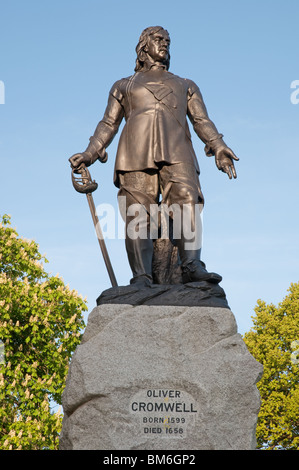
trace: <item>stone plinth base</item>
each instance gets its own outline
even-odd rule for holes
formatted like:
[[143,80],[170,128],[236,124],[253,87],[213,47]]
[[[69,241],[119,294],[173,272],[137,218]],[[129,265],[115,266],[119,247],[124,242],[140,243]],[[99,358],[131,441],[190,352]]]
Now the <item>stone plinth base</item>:
[[60,442],[60,449],[105,450],[223,450],[255,449],[255,430],[260,401],[256,383],[262,375],[262,366],[251,356],[237,330],[234,316],[228,308],[206,307],[127,305],[108,304],[98,306],[91,312],[81,345],[77,349],[72,359],[63,398],[64,419]]

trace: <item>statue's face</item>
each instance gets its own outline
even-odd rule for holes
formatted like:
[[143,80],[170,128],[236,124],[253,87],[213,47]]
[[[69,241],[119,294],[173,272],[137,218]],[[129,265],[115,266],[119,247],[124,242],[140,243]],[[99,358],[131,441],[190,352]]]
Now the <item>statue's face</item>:
[[149,36],[147,43],[147,45],[144,50],[155,62],[164,62],[168,59],[169,55],[170,43],[170,39],[168,34],[166,30],[161,30]]

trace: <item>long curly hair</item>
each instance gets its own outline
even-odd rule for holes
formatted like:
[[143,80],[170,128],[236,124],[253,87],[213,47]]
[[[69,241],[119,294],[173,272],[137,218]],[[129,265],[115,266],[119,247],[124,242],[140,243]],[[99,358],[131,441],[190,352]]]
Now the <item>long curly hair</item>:
[[[140,36],[139,41],[136,47],[137,59],[136,58],[135,72],[139,71],[142,69],[147,58],[146,52],[144,50],[145,46],[147,45],[148,37],[153,34],[159,32],[157,31],[163,30],[168,34],[169,34],[167,30],[160,26],[156,26],[152,27],[149,27],[143,30],[143,31]],[[170,65],[170,55],[169,55],[165,65],[166,65],[166,69],[168,70]]]

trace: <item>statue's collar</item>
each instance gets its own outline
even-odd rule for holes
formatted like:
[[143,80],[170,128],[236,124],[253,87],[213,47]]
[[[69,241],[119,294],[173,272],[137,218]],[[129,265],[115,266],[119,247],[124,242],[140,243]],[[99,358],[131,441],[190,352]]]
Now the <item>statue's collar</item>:
[[145,72],[146,72],[150,70],[165,70],[166,72],[167,68],[166,65],[161,63],[157,62],[146,61],[143,66],[142,70],[140,71]]

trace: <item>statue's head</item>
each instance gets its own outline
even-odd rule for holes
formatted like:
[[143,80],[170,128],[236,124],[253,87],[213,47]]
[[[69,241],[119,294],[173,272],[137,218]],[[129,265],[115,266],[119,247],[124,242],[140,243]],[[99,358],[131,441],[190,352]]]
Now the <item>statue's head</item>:
[[[155,26],[146,28],[141,34],[139,41],[136,47],[137,56],[135,70],[136,72],[142,70],[145,64],[149,60],[149,56],[153,57],[156,48],[157,53],[161,53],[159,60],[165,64],[167,70],[169,69],[170,61],[169,46],[170,42],[169,33],[163,27],[159,26]],[[161,46],[158,46],[158,41],[163,43]],[[157,40],[157,45],[156,45],[154,40]]]

